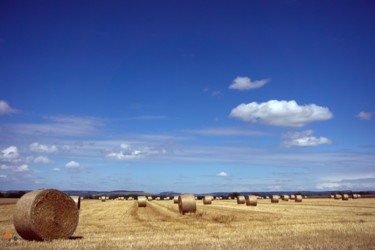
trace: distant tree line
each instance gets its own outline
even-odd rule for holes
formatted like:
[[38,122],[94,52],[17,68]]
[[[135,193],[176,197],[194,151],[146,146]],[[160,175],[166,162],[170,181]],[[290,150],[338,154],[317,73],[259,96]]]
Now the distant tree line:
[[0,198],[19,198],[25,194],[27,192],[23,191],[19,191],[17,192],[0,192]]

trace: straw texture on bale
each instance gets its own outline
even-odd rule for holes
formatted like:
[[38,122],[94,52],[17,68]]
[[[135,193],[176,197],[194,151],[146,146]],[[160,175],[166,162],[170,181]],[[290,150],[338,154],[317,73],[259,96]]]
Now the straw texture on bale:
[[208,195],[206,196],[205,197],[204,195],[203,202],[204,205],[208,205],[212,204],[212,197]]
[[271,198],[271,203],[279,203],[280,196],[278,195],[272,195]]
[[245,197],[246,203],[246,205],[249,206],[257,206],[257,197],[254,195],[248,195]]
[[295,202],[302,202],[302,195],[296,195],[295,198]]
[[64,239],[68,238],[72,236],[78,224],[79,216],[79,211],[75,203],[71,197],[65,193],[55,189],[42,189],[27,193],[19,199],[14,210],[13,220],[14,226],[18,234],[25,240],[34,240],[41,241],[45,240]]
[[288,201],[290,197],[288,196],[290,195],[282,195],[281,198],[283,201]]
[[174,204],[178,204],[178,196],[174,196],[173,200]]
[[246,202],[245,197],[243,196],[238,196],[237,199],[237,204],[245,204]]
[[147,200],[145,196],[138,196],[138,207],[146,207],[147,205]]
[[341,199],[342,198],[341,194],[335,194],[335,199]]
[[183,215],[186,213],[195,213],[196,211],[196,203],[195,196],[192,194],[186,194],[184,195],[180,195],[179,198],[178,202],[179,208],[179,212]]
[[69,196],[72,198],[76,205],[78,209],[79,211],[80,209],[81,197],[79,196]]
[[343,194],[342,196],[342,200],[349,200],[349,195],[347,194]]

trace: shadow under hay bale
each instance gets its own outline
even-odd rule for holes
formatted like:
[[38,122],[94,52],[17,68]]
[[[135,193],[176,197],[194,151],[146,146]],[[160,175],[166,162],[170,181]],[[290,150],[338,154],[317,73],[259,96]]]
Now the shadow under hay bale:
[[253,195],[248,195],[245,197],[246,203],[246,205],[249,206],[257,206],[257,196]]
[[147,200],[145,196],[138,196],[138,207],[146,207],[147,205]]
[[55,189],[42,189],[27,193],[20,198],[17,203],[14,212],[13,220],[16,231],[24,240],[34,240],[41,241],[45,240],[64,239],[70,238],[73,234],[78,224],[79,216],[79,211],[75,203],[71,197],[65,193]]
[[183,215],[186,213],[195,213],[196,211],[196,203],[195,196],[192,194],[186,194],[184,195],[180,195],[179,198],[178,202],[179,208],[179,212]]

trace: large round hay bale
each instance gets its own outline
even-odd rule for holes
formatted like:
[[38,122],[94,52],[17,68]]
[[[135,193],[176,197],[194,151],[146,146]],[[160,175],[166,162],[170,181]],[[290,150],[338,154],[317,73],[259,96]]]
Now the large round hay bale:
[[343,194],[342,196],[342,200],[349,200],[349,195],[347,194]]
[[335,199],[342,199],[342,195],[340,194],[335,194]]
[[237,199],[237,204],[245,204],[246,202],[245,197],[243,196],[238,196]]
[[101,196],[99,199],[103,202],[107,201],[106,200],[106,197],[105,196]]
[[27,193],[19,199],[14,210],[13,220],[14,226],[18,234],[25,240],[35,240],[40,241],[58,239],[65,239],[72,236],[78,224],[79,218],[79,211],[75,203],[71,197],[65,193],[55,189],[42,189]]
[[357,194],[357,198],[361,198],[361,194]]
[[152,201],[154,199],[150,196],[148,196],[147,199],[148,201]]
[[290,199],[292,200],[295,200],[295,195],[290,195]]
[[280,196],[278,195],[271,195],[271,203],[279,203]]
[[195,213],[196,211],[196,203],[195,196],[192,194],[186,194],[184,195],[180,195],[179,198],[178,202],[179,208],[179,212],[184,215],[186,213]]
[[246,205],[249,206],[257,206],[257,196],[253,195],[248,195],[245,197],[246,203]]
[[290,195],[282,195],[281,198],[283,201],[288,201],[290,197],[288,196]]
[[138,196],[138,207],[146,207],[147,205],[147,200],[145,196]]
[[178,196],[174,196],[173,201],[174,204],[178,204]]
[[302,195],[296,195],[295,198],[295,202],[302,202]]
[[358,195],[356,194],[352,194],[352,199],[358,199]]
[[206,195],[205,197],[204,195],[203,202],[204,205],[208,205],[212,204],[212,197],[208,195]]
[[72,198],[76,205],[78,209],[79,211],[80,209],[81,197],[79,196],[69,196]]

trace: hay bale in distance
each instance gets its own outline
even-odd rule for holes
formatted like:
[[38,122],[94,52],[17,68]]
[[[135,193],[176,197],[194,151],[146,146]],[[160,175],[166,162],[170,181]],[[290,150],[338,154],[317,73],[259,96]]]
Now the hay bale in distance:
[[186,194],[184,195],[180,195],[179,198],[178,202],[179,208],[179,212],[183,215],[186,213],[195,213],[196,211],[196,203],[195,196],[192,194]]
[[146,207],[147,205],[147,200],[145,196],[138,196],[138,207]]
[[178,204],[178,196],[174,196],[173,200],[174,204]]
[[279,203],[280,196],[278,195],[271,195],[271,203]]
[[295,198],[295,202],[302,202],[302,195],[296,195]]
[[148,202],[149,201],[152,201],[152,199],[153,201],[152,196],[151,196],[147,197]]
[[13,220],[14,226],[18,234],[25,240],[35,240],[39,241],[59,239],[65,239],[72,236],[78,224],[79,216],[79,211],[76,204],[70,196],[65,193],[55,189],[42,189],[27,193],[19,199],[14,210]]
[[290,195],[282,195],[281,198],[283,201],[288,201],[290,197],[288,196]]
[[206,195],[206,197],[205,195],[203,199],[203,203],[204,205],[208,205],[212,204],[212,196]]
[[349,200],[349,195],[347,194],[343,194],[342,196],[342,200]]
[[352,194],[352,199],[358,199],[358,195],[356,194]]
[[245,197],[246,203],[246,205],[249,206],[257,206],[257,196],[253,195],[248,195]]
[[103,202],[107,201],[106,200],[106,197],[104,196],[100,197],[102,198],[98,198]]
[[335,194],[335,199],[338,199],[336,200],[341,199],[342,199],[342,195],[340,194]]
[[78,209],[79,211],[80,209],[81,197],[79,196],[69,196],[72,198],[76,205]]
[[295,195],[290,195],[290,199],[292,200],[295,200]]
[[237,204],[245,204],[246,202],[245,197],[243,196],[238,196],[237,199]]

